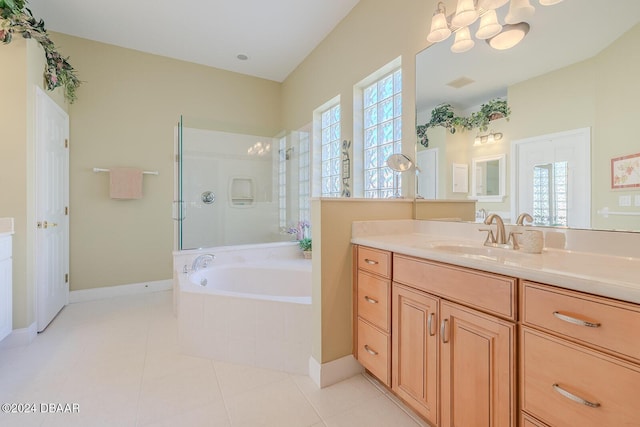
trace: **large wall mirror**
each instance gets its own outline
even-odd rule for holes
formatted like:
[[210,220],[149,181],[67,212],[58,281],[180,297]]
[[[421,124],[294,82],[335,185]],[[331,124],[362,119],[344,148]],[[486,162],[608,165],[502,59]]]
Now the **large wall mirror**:
[[[440,125],[427,130],[428,146],[417,144],[418,198],[456,200],[478,199],[476,209],[498,213],[513,223],[520,212],[527,211],[537,217],[538,224],[596,229],[640,231],[640,145],[640,126],[636,125],[640,115],[640,1],[636,0],[566,0],[552,6],[543,6],[536,0],[529,0],[536,11],[529,20],[530,30],[522,42],[510,50],[494,50],[483,40],[474,37],[479,21],[471,25],[471,34],[476,46],[464,53],[452,53],[453,37],[430,46],[416,56],[416,108],[417,126],[429,122],[433,109],[444,103],[450,104],[458,115],[465,117],[480,109],[481,105],[497,98],[506,99],[511,111],[509,119],[499,118],[490,122],[486,130],[457,130],[454,134]],[[469,166],[469,192],[452,192],[452,167],[465,164]],[[496,10],[501,24],[509,8],[508,4]],[[444,1],[448,15],[455,11],[455,0]],[[494,178],[504,178],[502,192]],[[491,190],[480,179],[491,180]],[[486,159],[502,159],[503,170],[498,162]]]

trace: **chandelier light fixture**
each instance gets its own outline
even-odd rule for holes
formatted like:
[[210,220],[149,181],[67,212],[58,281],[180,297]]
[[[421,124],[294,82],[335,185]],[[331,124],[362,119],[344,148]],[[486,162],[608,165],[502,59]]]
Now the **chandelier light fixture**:
[[[469,26],[475,23],[480,17],[480,22],[475,33],[477,39],[485,40],[493,48],[499,50],[509,49],[520,43],[528,33],[530,26],[528,22],[534,14],[535,8],[531,5],[530,0],[457,0],[456,11],[449,21],[447,17],[445,5],[439,1],[431,21],[431,28],[426,40],[432,43],[437,43],[448,39],[451,34],[455,32],[455,39],[450,49],[457,54],[470,50],[475,44]],[[499,21],[495,10],[509,3],[509,9],[503,26]],[[557,4],[563,0],[539,0],[540,5],[547,6]]]
[[474,138],[474,142],[473,146],[480,146],[486,144],[494,144],[502,139],[503,135],[501,132],[491,132],[485,135],[478,135]]

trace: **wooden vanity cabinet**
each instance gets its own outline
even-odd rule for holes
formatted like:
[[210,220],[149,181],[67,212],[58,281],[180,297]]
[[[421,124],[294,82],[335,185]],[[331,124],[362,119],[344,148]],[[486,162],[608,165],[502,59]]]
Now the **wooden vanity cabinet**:
[[392,390],[415,410],[434,425],[438,425],[439,419],[439,381],[438,376],[439,344],[437,331],[439,315],[439,299],[423,292],[418,291],[394,282],[392,296]]
[[391,387],[391,256],[391,252],[358,246],[354,246],[354,260],[357,267],[354,271],[353,308],[356,315],[354,320],[353,347],[353,355],[363,366],[387,386]]
[[640,347],[638,337],[640,326],[640,306],[582,293],[529,282],[522,282],[522,322],[520,358],[521,407],[524,416],[531,415],[552,427],[569,426],[593,427],[614,426],[640,426],[640,410],[638,405],[640,393]]
[[[392,391],[434,426],[512,427],[516,425],[515,354],[516,279],[402,255],[394,254],[386,261],[390,253],[356,246],[354,257],[357,267],[354,272],[354,325],[354,356],[373,374],[390,387]],[[388,303],[390,318],[386,322],[380,305],[388,283],[392,287]],[[386,337],[390,338],[388,351],[382,350]],[[375,297],[373,289],[378,289],[382,293]],[[371,304],[373,298],[378,304]]]

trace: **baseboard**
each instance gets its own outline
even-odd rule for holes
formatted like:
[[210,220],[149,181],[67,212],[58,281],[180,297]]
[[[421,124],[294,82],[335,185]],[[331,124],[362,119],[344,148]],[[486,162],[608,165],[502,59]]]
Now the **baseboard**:
[[37,335],[37,324],[38,323],[34,322],[26,328],[15,329],[6,337],[0,342],[0,350],[4,349],[8,349],[17,347],[29,345],[33,341]]
[[69,303],[75,303],[103,299],[121,296],[131,295],[170,290],[173,286],[173,279],[164,280],[123,285],[96,288],[83,290],[71,291],[69,294]]
[[322,364],[318,363],[313,356],[309,358],[309,375],[319,388],[323,388],[339,382],[363,372],[363,368],[352,355],[350,355]]

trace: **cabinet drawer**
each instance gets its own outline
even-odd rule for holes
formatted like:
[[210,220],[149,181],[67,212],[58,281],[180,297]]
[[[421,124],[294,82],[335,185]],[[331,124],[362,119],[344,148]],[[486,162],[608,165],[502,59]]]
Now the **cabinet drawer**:
[[640,341],[636,335],[640,327],[640,310],[637,306],[577,292],[567,291],[527,282],[523,286],[523,323],[569,337],[636,360],[640,360]]
[[[549,335],[524,327],[522,334],[522,392],[521,401],[522,409],[530,413],[551,426],[579,426],[583,427],[624,426],[640,425],[640,411],[638,411],[638,393],[640,381],[640,367]],[[593,408],[588,402],[598,406]]]
[[390,252],[360,246],[358,249],[358,268],[372,273],[380,275],[386,278],[391,278],[391,265]]
[[358,274],[358,285],[357,296],[358,300],[357,311],[358,315],[386,332],[390,332],[390,281],[359,271]]
[[494,314],[514,320],[516,315],[515,310],[516,279],[491,273],[486,273],[465,268],[394,254],[394,269],[393,280],[464,304]]
[[12,237],[10,236],[3,236],[1,237],[0,238],[0,260],[7,259],[5,258],[10,258],[12,255]]
[[381,332],[361,319],[358,319],[358,350],[357,348],[358,359],[361,364],[386,385],[390,387],[390,360],[389,356],[390,342],[390,336]]
[[521,424],[519,424],[523,427],[549,427],[546,425],[539,421],[523,412],[521,412]]

